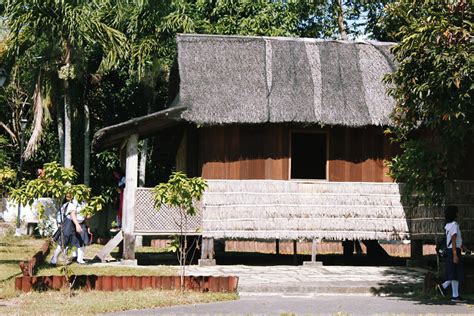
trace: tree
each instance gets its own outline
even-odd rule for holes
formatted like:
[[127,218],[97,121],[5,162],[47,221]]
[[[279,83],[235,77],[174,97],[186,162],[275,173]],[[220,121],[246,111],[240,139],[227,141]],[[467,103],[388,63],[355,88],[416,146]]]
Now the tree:
[[55,204],[55,208],[59,211],[66,195],[70,195],[79,202],[88,201],[88,204],[83,213],[86,216],[92,216],[97,211],[101,209],[103,200],[101,196],[91,197],[91,189],[87,186],[83,184],[74,184],[77,178],[78,174],[73,168],[62,167],[59,163],[55,162],[45,163],[43,169],[43,173],[38,178],[29,181],[23,184],[18,188],[12,190],[10,195],[14,201],[23,205],[31,205],[35,199],[46,197],[52,198]]
[[176,223],[180,233],[172,244],[172,250],[178,253],[178,259],[181,269],[180,280],[182,290],[184,290],[184,284],[185,268],[187,261],[188,250],[187,236],[184,234],[187,227],[188,217],[196,215],[196,203],[200,201],[204,192],[207,187],[206,181],[200,177],[188,178],[183,172],[174,172],[170,177],[168,183],[161,183],[153,189],[155,205],[156,209],[160,210],[163,205],[170,207],[174,207],[179,209],[179,217]]
[[454,179],[463,177],[462,170],[468,147],[472,147],[474,111],[472,98],[474,90],[473,79],[474,60],[473,29],[473,5],[469,1],[441,2],[425,1],[420,3],[406,0],[394,3],[387,8],[387,15],[382,22],[400,42],[392,50],[398,65],[397,70],[386,77],[386,81],[392,85],[388,92],[397,101],[393,116],[394,127],[389,132],[393,132],[395,141],[399,143],[403,151],[390,162],[390,173],[395,180],[406,183],[405,195],[415,207],[420,201],[425,205],[442,205],[446,200],[446,186]]
[[[34,100],[36,108],[41,108],[41,94],[48,86],[57,93],[61,89],[63,102],[63,107],[58,107],[58,133],[64,166],[72,166],[71,131],[72,109],[71,90],[74,83],[81,75],[82,53],[87,45],[100,47],[104,57],[101,62],[98,71],[102,71],[112,68],[120,56],[125,54],[126,37],[120,32],[103,22],[112,13],[103,11],[106,4],[110,5],[112,1],[58,0],[11,0],[6,2],[5,16],[10,34],[8,40],[8,53],[11,58],[17,58],[34,49],[42,61],[39,65]],[[36,124],[35,128],[41,129],[41,124]],[[34,130],[33,135],[41,134]],[[60,86],[54,84],[59,82]]]
[[[98,211],[100,211],[104,202],[101,196],[90,197],[91,189],[85,185],[81,184],[74,184],[78,174],[74,169],[62,167],[58,162],[51,162],[44,165],[42,174],[37,179],[31,180],[16,189],[12,190],[10,196],[12,200],[23,205],[32,205],[35,199],[46,197],[53,199],[57,211],[59,214],[64,198],[68,195],[80,202],[87,201],[87,206],[81,211],[84,217],[90,217]],[[63,270],[65,278],[69,284],[71,290],[73,283],[69,281],[69,272],[67,268],[66,251],[62,248],[63,259]],[[62,241],[64,241],[64,237],[63,226],[57,223],[57,227],[59,227]],[[61,242],[61,248],[65,243]],[[43,227],[48,225],[42,223]],[[58,219],[60,216],[56,216]]]

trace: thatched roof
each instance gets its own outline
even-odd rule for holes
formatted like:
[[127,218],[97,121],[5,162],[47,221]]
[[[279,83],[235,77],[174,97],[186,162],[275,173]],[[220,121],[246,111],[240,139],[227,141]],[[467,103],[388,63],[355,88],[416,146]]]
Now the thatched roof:
[[395,69],[388,49],[394,43],[386,43],[362,41],[344,41],[290,38],[256,37],[182,34],[177,36],[179,77],[172,80],[179,88],[171,87],[169,91],[179,91],[169,109],[102,129],[94,135],[94,147],[114,146],[124,137],[136,132],[143,138],[177,121],[182,120],[201,125],[244,123],[276,123],[291,122],[315,124],[354,126],[390,125],[389,116],[394,106],[394,100],[386,95],[382,77]]
[[361,126],[390,124],[389,116],[394,106],[394,100],[387,96],[382,81],[383,76],[395,68],[388,48],[394,43],[342,41],[330,41],[311,39],[201,35],[179,35],[177,39],[178,47],[178,62],[180,79],[179,96],[179,105],[189,108],[183,115],[183,119],[199,124],[208,124],[286,122],[317,123],[330,125]]

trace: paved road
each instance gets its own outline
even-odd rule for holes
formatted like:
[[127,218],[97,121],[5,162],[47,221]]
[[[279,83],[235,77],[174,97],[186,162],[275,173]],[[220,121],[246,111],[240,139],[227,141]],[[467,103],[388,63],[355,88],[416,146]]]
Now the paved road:
[[414,301],[390,297],[351,295],[353,296],[342,295],[324,296],[320,295],[298,296],[289,296],[276,295],[272,296],[244,296],[238,301],[182,306],[120,313],[115,315],[236,315],[279,315],[287,313],[301,315],[332,315],[336,314],[345,315],[380,315],[386,314],[391,315],[395,314],[412,315],[428,314],[433,315],[474,315],[474,307],[468,303],[462,304],[454,304],[448,300],[426,301]]

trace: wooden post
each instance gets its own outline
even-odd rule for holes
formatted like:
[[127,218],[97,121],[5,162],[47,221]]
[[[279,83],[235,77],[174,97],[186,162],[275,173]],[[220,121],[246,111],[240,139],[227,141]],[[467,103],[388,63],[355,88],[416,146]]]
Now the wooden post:
[[423,257],[423,241],[421,240],[411,240],[410,247],[410,255],[411,259],[422,259]]
[[124,194],[122,228],[124,238],[123,245],[123,253],[122,257],[125,263],[129,261],[136,264],[135,255],[135,238],[134,234],[135,214],[135,204],[138,173],[138,134],[133,134],[128,137],[126,148],[126,170],[125,172],[126,182]]
[[406,265],[409,267],[425,267],[426,263],[423,259],[423,240],[411,240],[410,249],[410,259],[406,261]]
[[208,241],[208,258],[211,260],[213,260],[214,252],[214,240],[213,238],[209,238]]
[[280,253],[280,240],[278,239],[276,239],[276,247],[275,252],[276,250],[276,255],[279,255]]
[[297,240],[293,240],[293,261],[294,265],[297,265],[298,262],[297,257]]
[[198,260],[198,265],[201,266],[207,266],[216,265],[216,261],[213,257],[214,253],[214,239],[212,238],[202,238],[201,253],[201,259]]
[[207,259],[208,249],[208,239],[206,238],[202,238],[201,245],[201,259]]

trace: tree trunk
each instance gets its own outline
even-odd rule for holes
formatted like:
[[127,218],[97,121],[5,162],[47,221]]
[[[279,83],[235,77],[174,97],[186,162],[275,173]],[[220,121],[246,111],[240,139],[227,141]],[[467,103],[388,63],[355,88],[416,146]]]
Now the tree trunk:
[[[148,149],[149,141],[148,139],[144,139],[142,143],[142,149],[140,154],[139,175],[139,181],[138,185],[139,187],[143,187],[145,186],[146,176],[146,165],[148,153]],[[152,90],[152,86],[147,86],[143,87],[143,89],[145,98],[148,100],[147,110],[147,114],[150,114],[152,111],[154,106],[156,95],[155,91]],[[146,92],[148,91],[149,93],[150,89],[152,92],[152,96],[150,101],[150,95]]]
[[84,100],[83,99],[84,107],[84,167],[83,172],[84,180],[84,184],[89,186],[90,184],[90,145],[91,147],[90,140],[90,115],[88,103]]
[[[69,74],[64,79],[64,118],[65,116],[64,123],[64,167],[72,167],[72,140],[71,133],[72,115],[70,95],[70,91]],[[70,41],[66,39],[65,46],[65,56],[64,60],[65,66],[69,69],[71,66],[72,56],[72,47]]]
[[64,167],[64,150],[65,146],[64,141],[64,110],[63,106],[59,105],[58,104],[57,111],[58,109],[57,118],[57,124],[58,134],[60,153],[60,162]]
[[148,139],[146,139],[142,141],[142,148],[140,154],[139,173],[139,182],[138,186],[140,187],[144,187],[145,186],[146,172],[146,165],[148,150]]
[[64,95],[64,149],[64,167],[72,167],[72,155],[71,132],[71,108],[69,90],[69,81],[65,79],[64,86],[65,90]]
[[341,0],[335,0],[336,10],[337,16],[337,20],[340,36],[342,40],[348,40],[347,35],[344,23],[344,14],[342,5]]

